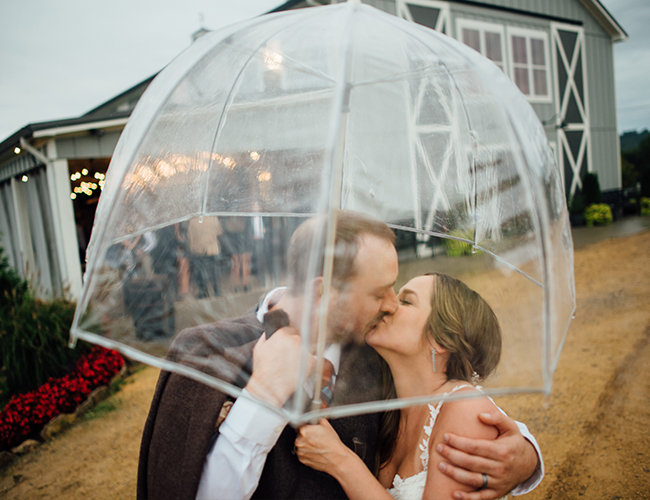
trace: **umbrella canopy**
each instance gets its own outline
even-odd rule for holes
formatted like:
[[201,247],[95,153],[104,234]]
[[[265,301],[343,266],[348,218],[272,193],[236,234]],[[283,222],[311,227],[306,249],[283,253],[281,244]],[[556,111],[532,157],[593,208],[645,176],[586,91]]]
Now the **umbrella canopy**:
[[[483,296],[495,311],[503,331],[503,356],[495,375],[486,384],[488,394],[550,390],[551,380],[575,305],[571,233],[559,172],[541,124],[525,97],[499,68],[472,49],[444,35],[355,2],[266,15],[201,37],[159,74],[142,97],[123,132],[110,165],[96,215],[82,295],[73,324],[71,336],[114,348],[135,359],[189,376],[237,396],[242,385],[224,373],[238,373],[244,382],[250,369],[233,359],[208,362],[166,354],[181,329],[242,315],[265,292],[286,282],[288,267],[286,252],[292,232],[306,219],[320,215],[323,226],[311,245],[312,263],[325,258],[324,281],[330,279],[336,208],[358,211],[385,222],[396,232],[401,284],[420,273],[441,272],[458,277]],[[393,407],[423,403],[418,401],[352,401],[323,411],[332,416],[370,411],[386,404]],[[323,331],[315,337],[304,324],[305,357],[314,352],[320,359],[329,342]],[[305,410],[297,403],[284,409],[295,423],[305,420]]]

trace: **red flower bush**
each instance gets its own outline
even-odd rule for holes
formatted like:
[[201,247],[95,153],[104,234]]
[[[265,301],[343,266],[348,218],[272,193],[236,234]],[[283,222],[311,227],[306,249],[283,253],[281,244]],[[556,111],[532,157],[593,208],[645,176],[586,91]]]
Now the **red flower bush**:
[[119,372],[124,362],[123,358],[115,351],[96,346],[88,354],[79,358],[72,372],[60,378],[51,378],[35,391],[13,396],[0,415],[0,450],[6,450],[35,435],[53,418],[60,414],[73,412],[88,396],[97,387],[108,384],[113,376]]

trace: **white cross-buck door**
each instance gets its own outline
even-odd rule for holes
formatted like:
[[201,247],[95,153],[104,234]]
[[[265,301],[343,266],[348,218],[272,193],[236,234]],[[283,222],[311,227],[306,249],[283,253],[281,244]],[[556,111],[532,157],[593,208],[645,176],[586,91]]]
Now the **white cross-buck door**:
[[443,33],[449,34],[449,4],[433,0],[397,0],[397,16],[422,25]]
[[585,65],[585,45],[584,28],[575,26],[553,23],[551,27],[553,56],[555,64],[556,106],[558,133],[557,141],[559,150],[559,160],[563,175],[566,197],[571,200],[577,189],[582,189],[582,180],[585,174],[591,170],[588,98]]

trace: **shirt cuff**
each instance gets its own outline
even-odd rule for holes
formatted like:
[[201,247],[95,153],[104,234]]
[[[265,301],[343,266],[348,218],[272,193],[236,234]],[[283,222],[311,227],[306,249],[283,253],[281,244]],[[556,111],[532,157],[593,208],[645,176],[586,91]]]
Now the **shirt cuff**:
[[239,436],[263,446],[268,446],[272,447],[276,442],[289,420],[284,416],[255,401],[247,391],[243,390],[241,395],[236,400],[221,427],[220,432],[224,431],[223,427],[225,427]]
[[531,476],[525,481],[521,483],[510,492],[512,496],[527,494],[538,486],[544,477],[544,465],[540,448],[537,442],[525,424],[515,421],[521,433],[533,446],[537,454],[538,460],[537,467]]

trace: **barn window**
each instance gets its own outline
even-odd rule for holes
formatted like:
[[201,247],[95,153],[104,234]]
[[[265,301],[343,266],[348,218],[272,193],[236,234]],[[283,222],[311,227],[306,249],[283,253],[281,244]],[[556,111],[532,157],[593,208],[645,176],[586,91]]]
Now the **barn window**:
[[503,26],[464,19],[457,20],[457,29],[456,33],[459,40],[471,47],[492,61],[505,72],[504,31]]
[[548,38],[546,33],[540,31],[524,30],[513,28],[508,28],[510,56],[510,73],[512,79],[523,93],[532,101],[541,102],[549,102],[551,97],[550,78],[550,65],[548,47]]

